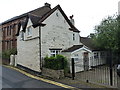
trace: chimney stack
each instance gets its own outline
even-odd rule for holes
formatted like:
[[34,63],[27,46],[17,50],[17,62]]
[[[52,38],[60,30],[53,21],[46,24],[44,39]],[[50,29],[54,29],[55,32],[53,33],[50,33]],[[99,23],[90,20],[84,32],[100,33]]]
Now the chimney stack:
[[75,16],[71,15],[73,16],[70,16],[70,21],[74,26],[75,23],[73,17]]
[[51,4],[50,4],[46,2],[44,5],[45,6],[50,7],[51,9]]

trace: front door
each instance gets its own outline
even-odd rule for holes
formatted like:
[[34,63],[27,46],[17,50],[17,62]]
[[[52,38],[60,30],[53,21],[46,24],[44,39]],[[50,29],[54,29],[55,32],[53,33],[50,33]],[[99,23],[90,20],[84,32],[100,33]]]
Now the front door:
[[89,69],[89,57],[88,52],[84,52],[83,55],[83,59],[84,69],[85,71]]

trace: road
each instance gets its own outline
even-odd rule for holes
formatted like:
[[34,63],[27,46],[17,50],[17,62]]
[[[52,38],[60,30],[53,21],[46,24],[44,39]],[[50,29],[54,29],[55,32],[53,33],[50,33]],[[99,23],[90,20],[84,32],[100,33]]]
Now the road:
[[52,88],[56,89],[54,88],[58,89],[58,88],[63,90],[65,88],[63,88],[59,86],[58,86],[48,83],[38,80],[34,79],[24,75],[24,74],[21,73],[17,71],[10,68],[4,67],[4,66],[0,66],[0,69],[2,67],[2,75],[0,75],[1,78],[2,76],[2,88],[41,88],[41,89],[45,88],[43,89],[47,88],[51,88],[54,89]]

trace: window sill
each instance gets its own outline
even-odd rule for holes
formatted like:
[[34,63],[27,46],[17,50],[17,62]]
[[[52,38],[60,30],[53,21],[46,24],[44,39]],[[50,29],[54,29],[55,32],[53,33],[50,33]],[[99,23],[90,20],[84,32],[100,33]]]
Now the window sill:
[[27,38],[31,38],[32,36],[33,35],[29,35],[28,37],[27,35]]

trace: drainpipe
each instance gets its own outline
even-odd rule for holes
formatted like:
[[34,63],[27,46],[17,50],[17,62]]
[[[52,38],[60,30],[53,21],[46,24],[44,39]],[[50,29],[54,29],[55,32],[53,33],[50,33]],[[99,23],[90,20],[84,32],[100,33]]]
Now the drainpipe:
[[40,63],[40,70],[42,70],[42,66],[41,53],[41,26],[39,26],[39,51]]
[[40,63],[40,70],[42,70],[42,62],[41,49],[41,27],[43,27],[47,24],[40,23],[39,28],[39,51]]

